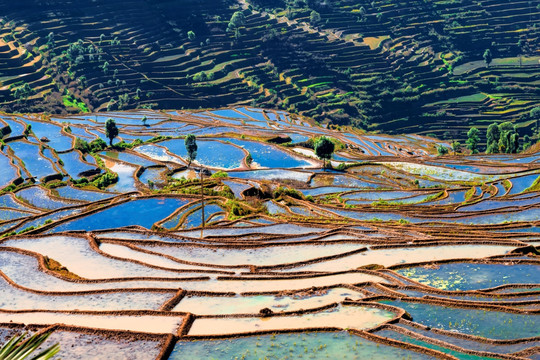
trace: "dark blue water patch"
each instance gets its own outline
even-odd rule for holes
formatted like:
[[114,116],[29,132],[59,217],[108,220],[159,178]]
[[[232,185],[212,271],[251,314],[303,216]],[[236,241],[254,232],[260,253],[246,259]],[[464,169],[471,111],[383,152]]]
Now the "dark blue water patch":
[[253,161],[255,163],[262,167],[275,168],[291,168],[306,167],[311,165],[308,161],[295,157],[284,151],[276,147],[251,141],[242,140],[231,138],[228,141],[244,148],[252,155]]
[[104,155],[110,158],[119,160],[135,165],[139,165],[144,167],[149,166],[156,165],[157,163],[153,161],[137,155],[131,153],[125,152],[108,151],[104,151],[99,154]]
[[2,195],[0,195],[0,207],[10,208],[13,209],[26,211],[28,210],[32,211],[36,211],[19,202],[15,200],[14,195],[9,193]]
[[422,194],[434,194],[415,191],[363,191],[361,192],[356,192],[348,194],[343,195],[342,198],[346,199],[361,200],[366,200],[370,202],[381,200],[390,201],[396,201],[400,199],[406,198]]
[[241,193],[245,190],[251,187],[251,185],[237,182],[224,180],[223,184],[227,185],[233,192],[236,198],[242,198],[242,197]]
[[[9,136],[7,137],[12,137],[19,136],[23,135],[25,128],[25,126],[19,122],[7,117],[3,117],[2,119],[9,125],[11,129],[11,133],[7,135]],[[23,119],[19,117],[18,117],[18,119]]]
[[164,167],[160,167],[158,168],[148,168],[144,169],[144,171],[139,177],[139,181],[148,186],[150,186],[151,182],[155,184],[163,184],[166,182],[166,178],[165,174],[168,170],[168,169]]
[[395,270],[400,274],[423,284],[441,289],[455,291],[475,290],[494,287],[509,284],[533,284],[540,283],[540,266],[518,264],[514,265],[490,264],[464,263],[452,263],[450,264],[441,264],[438,269],[427,268],[423,267],[415,267]]
[[85,125],[96,126],[96,124],[94,121],[90,120],[91,115],[88,115],[88,117],[82,116],[76,116],[69,118],[59,118],[53,117],[52,116],[51,121],[58,123],[64,123],[78,125],[84,126]]
[[267,123],[267,119],[266,119],[261,111],[250,110],[245,108],[237,108],[236,111],[238,111],[256,120]]
[[49,232],[81,230],[89,231],[110,229],[134,225],[138,225],[150,229],[152,225],[160,220],[165,218],[180,207],[188,203],[190,200],[174,198],[152,198],[135,200],[120,204],[90,215],[67,222],[56,227]]
[[[188,215],[185,219],[182,225],[182,228],[187,229],[202,226],[202,208],[201,208]],[[204,210],[205,212],[205,222],[208,222],[208,219],[213,215],[219,212],[223,212],[223,209],[219,206],[215,204],[209,204],[211,205],[206,205]]]
[[113,197],[115,195],[113,194],[96,191],[85,190],[68,186],[63,186],[65,187],[60,187],[53,190],[55,192],[61,197],[68,199],[93,202]]
[[508,193],[508,195],[514,195],[520,193],[524,191],[528,188],[532,186],[532,185],[539,176],[539,174],[534,174],[530,175],[519,177],[509,179],[512,184],[512,187]]
[[519,228],[503,230],[498,230],[501,232],[521,232],[540,233],[540,226],[535,226],[531,227]]
[[61,127],[55,124],[48,122],[33,121],[31,120],[25,119],[25,122],[30,125],[32,130],[38,139],[40,139],[44,137],[50,140],[47,144],[53,148],[58,151],[64,151],[68,150],[72,148],[73,139],[70,137],[61,133]]
[[64,207],[76,205],[76,203],[74,203],[60,199],[55,199],[50,197],[48,191],[38,186],[34,186],[32,187],[26,188],[19,191],[15,194],[32,205],[39,208],[50,210],[54,210],[59,209]]
[[4,187],[10,184],[14,180],[18,177],[17,169],[11,164],[11,160],[5,155],[0,150],[0,188]]
[[[201,163],[206,166],[219,168],[232,169],[240,167],[245,154],[242,150],[230,144],[222,143],[218,141],[211,141],[201,140],[197,142],[198,147],[197,154],[197,162]],[[174,139],[158,143],[159,145],[167,147],[171,153],[173,153],[185,159],[187,158],[187,152],[185,146],[184,139]]]
[[34,215],[34,213],[32,213],[20,210],[10,209],[1,209],[0,207],[0,221],[6,221],[18,219],[22,218],[27,216]]
[[[120,136],[121,139],[128,143],[134,142],[136,140],[147,141],[153,138],[154,136],[155,135],[139,134],[133,134],[129,133],[129,134],[122,131],[122,133]],[[175,136],[180,134],[174,133],[174,137]]]
[[540,327],[537,326],[540,319],[540,315],[532,314],[518,314],[479,309],[469,309],[454,307],[449,307],[420,303],[413,303],[402,301],[381,301],[383,303],[401,308],[410,313],[414,321],[428,327],[443,329],[450,331],[457,331],[461,333],[492,339],[516,339],[540,336]]
[[256,224],[267,225],[271,224],[275,224],[275,222],[268,219],[262,218],[252,218],[254,219],[249,219],[249,221]]
[[486,168],[472,165],[458,164],[451,163],[435,162],[426,161],[425,164],[444,167],[456,170],[465,171],[470,172],[476,174],[497,174],[501,173],[501,170],[497,168]]
[[36,228],[44,225],[47,223],[56,221],[74,215],[81,213],[83,209],[67,209],[65,210],[61,210],[51,214],[38,217],[21,225],[13,229],[15,231],[20,231],[27,228],[32,227]]
[[313,196],[324,195],[335,193],[339,193],[344,192],[355,190],[361,190],[358,188],[336,187],[331,186],[333,187],[324,187],[305,189],[300,189],[298,190],[307,196],[309,195]]
[[471,205],[460,207],[457,211],[476,211],[491,210],[508,207],[515,207],[531,205],[540,203],[540,197],[533,197],[525,199],[517,200],[488,200],[477,203]]
[[292,170],[282,169],[263,169],[259,170],[243,171],[234,172],[230,172],[228,176],[244,179],[267,180],[282,180],[286,179],[299,181],[302,182],[307,182],[312,174],[313,173]]
[[16,221],[12,221],[4,223],[0,225],[0,233],[1,233],[13,227],[20,222],[17,219]]
[[[58,154],[58,156],[62,161],[63,165],[62,166],[64,170],[68,173],[71,178],[75,179],[79,178],[79,174],[86,171],[98,169],[96,167],[86,163],[81,160],[81,154],[76,150],[70,151],[72,152]],[[101,172],[101,170],[98,171]]]
[[91,141],[95,139],[96,137],[87,132],[84,128],[82,128],[74,126],[70,126],[71,132],[71,134],[86,141]]
[[281,334],[246,337],[222,340],[178,341],[169,359],[174,360],[188,359],[192,360],[225,359],[242,359],[246,360],[265,359],[271,360],[284,359],[342,359],[346,360],[361,359],[395,360],[400,359],[432,359],[433,357],[400,348],[377,343],[352,335],[347,332],[314,332],[310,333]]
[[10,142],[8,146],[14,151],[15,155],[23,161],[26,168],[31,174],[39,179],[45,176],[50,175],[56,174],[57,172],[53,167],[51,162],[44,157],[39,151],[39,146],[19,141],[14,142]]
[[535,207],[537,208],[533,208],[520,211],[504,213],[481,215],[475,217],[471,217],[458,219],[449,219],[445,222],[452,222],[464,224],[498,224],[512,222],[537,221],[540,217],[540,207]]
[[223,134],[233,132],[237,132],[238,130],[234,128],[228,127],[205,127],[198,130],[196,130],[192,131],[193,134],[200,135],[212,135]]
[[291,138],[292,142],[293,143],[297,143],[306,141],[310,138],[308,136],[300,134],[294,133],[288,133],[287,135]]
[[219,110],[209,111],[210,115],[215,115],[220,117],[224,117],[236,119],[248,119],[246,116],[239,113],[232,109],[223,109]]
[[448,354],[457,358],[461,360],[483,360],[492,359],[496,357],[486,357],[478,356],[456,351],[445,347],[432,344],[397,332],[390,330],[382,330],[374,333],[377,335],[388,338],[404,342],[409,344],[418,345],[427,348],[443,352],[443,353]]
[[310,183],[312,187],[325,186],[343,186],[351,188],[375,188],[382,187],[378,184],[371,183],[351,176],[337,174],[333,175],[323,175],[322,173],[318,173],[315,177],[312,178]]

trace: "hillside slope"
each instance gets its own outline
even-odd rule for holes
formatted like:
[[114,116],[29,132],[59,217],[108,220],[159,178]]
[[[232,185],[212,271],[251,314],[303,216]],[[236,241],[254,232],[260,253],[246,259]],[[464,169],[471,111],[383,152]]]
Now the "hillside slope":
[[[56,113],[125,109],[146,107],[163,108],[206,108],[244,104],[284,109],[337,125],[349,124],[390,133],[423,133],[462,140],[470,126],[487,127],[491,122],[515,121],[523,134],[534,132],[536,124],[528,114],[540,101],[540,49],[538,40],[540,17],[538,2],[510,0],[394,1],[336,1],[199,0],[95,0],[91,2],[79,0],[25,0],[6,6],[0,29],[0,103],[3,111],[46,111]],[[486,48],[491,51],[493,60],[488,68],[482,59]]]

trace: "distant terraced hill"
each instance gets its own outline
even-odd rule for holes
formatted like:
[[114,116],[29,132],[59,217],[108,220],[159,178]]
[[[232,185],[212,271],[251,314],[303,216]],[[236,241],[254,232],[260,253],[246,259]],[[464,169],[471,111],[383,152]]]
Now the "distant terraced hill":
[[[351,124],[388,133],[415,133],[432,134],[449,139],[463,139],[471,125],[484,129],[492,122],[514,121],[523,135],[535,132],[537,123],[529,116],[530,110],[540,104],[540,49],[539,42],[540,6],[538,1],[502,0],[395,1],[241,0],[125,0],[54,0],[22,0],[4,7],[0,30],[0,102],[2,110],[64,112],[111,110],[148,107],[163,108],[207,108],[243,104],[282,109],[308,116],[322,123]],[[488,68],[481,57],[489,48],[494,59]]]

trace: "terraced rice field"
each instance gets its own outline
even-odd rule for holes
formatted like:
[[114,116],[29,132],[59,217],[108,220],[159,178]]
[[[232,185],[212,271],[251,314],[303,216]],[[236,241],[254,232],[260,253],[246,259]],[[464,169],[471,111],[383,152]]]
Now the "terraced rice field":
[[[536,127],[528,112],[539,103],[539,32],[540,10],[536,1],[510,0],[394,1],[352,2],[348,0],[319,1],[265,0],[214,1],[184,0],[168,1],[120,0],[59,0],[28,7],[24,0],[5,9],[0,27],[0,106],[13,112],[28,109],[58,113],[121,110],[145,107],[191,109],[252,104],[256,106],[293,112],[335,125],[351,124],[394,134],[409,133],[434,134],[463,142],[471,125],[484,131],[491,122],[515,121],[522,132],[531,135]],[[248,110],[221,113],[247,124],[258,119]],[[227,31],[229,21],[238,10],[245,19],[236,31]],[[487,48],[494,54],[489,68],[484,62],[482,55]],[[310,19],[311,10],[319,12],[321,20],[314,24]],[[280,114],[270,120],[289,121],[285,115]]]
[[[293,114],[240,107],[213,111],[115,112],[96,115],[55,117],[1,115],[13,125],[31,123],[35,133],[4,135],[0,161],[0,341],[20,331],[53,331],[49,342],[59,342],[62,358],[163,359],[360,359],[537,359],[540,354],[540,259],[538,254],[540,221],[540,154],[489,156],[436,157],[437,140],[420,136],[365,135],[342,127],[341,131],[326,129]],[[126,143],[88,154],[75,149],[76,138],[103,138],[105,119],[114,118]],[[324,170],[304,141],[323,134],[337,140],[339,156],[331,161],[334,169]],[[196,133],[200,151],[195,163],[188,167],[183,135]],[[204,177],[203,200],[199,172],[201,163],[211,172]],[[113,183],[104,185],[99,179],[118,174]],[[291,143],[276,144],[276,136]]]

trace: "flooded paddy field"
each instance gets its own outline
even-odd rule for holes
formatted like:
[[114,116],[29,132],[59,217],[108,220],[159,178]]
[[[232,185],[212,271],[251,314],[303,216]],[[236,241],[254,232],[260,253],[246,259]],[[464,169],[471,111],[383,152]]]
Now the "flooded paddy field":
[[[344,127],[340,131],[327,129],[292,114],[244,107],[196,112],[178,111],[131,111],[49,118],[40,115],[2,116],[12,131],[4,133],[0,159],[0,340],[24,331],[52,331],[49,341],[61,343],[61,358],[83,359],[88,352],[108,353],[111,359],[371,359],[537,359],[540,355],[540,154],[488,156],[437,156],[437,145],[448,145],[427,137],[362,134]],[[335,140],[336,153],[326,170],[314,152],[312,139],[323,135]],[[110,117],[116,121],[120,133],[111,146],[94,139],[106,139],[104,124]],[[192,162],[185,147],[185,135],[195,133],[199,152]]]

